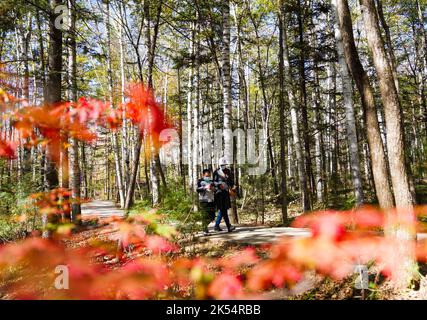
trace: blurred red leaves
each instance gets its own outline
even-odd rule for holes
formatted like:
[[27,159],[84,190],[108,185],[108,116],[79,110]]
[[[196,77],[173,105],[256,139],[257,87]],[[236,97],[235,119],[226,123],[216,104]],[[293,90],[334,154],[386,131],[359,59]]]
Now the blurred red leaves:
[[293,266],[285,262],[278,260],[272,259],[261,263],[257,265],[249,272],[248,277],[247,285],[249,289],[254,291],[265,290],[275,287],[280,288],[286,285],[292,285],[298,282],[302,279],[302,274],[300,270]]
[[170,123],[166,118],[161,105],[157,102],[151,89],[139,83],[129,85],[128,90],[129,101],[123,106],[127,118],[135,125],[139,126],[140,133],[149,135],[154,146],[157,147],[161,146],[160,135],[162,131],[171,127]]
[[155,254],[177,252],[178,250],[177,246],[160,236],[154,235],[155,236],[150,236],[146,238],[145,243],[146,248],[153,252]]
[[[9,116],[15,129],[20,133],[20,138],[24,139],[23,147],[31,147],[36,145],[49,146],[49,156],[54,163],[58,164],[60,157],[61,150],[68,148],[67,137],[88,143],[95,141],[97,137],[96,132],[98,127],[116,130],[120,128],[123,124],[124,117],[133,124],[139,127],[141,134],[149,136],[154,147],[159,148],[161,144],[159,137],[162,131],[172,126],[164,115],[162,106],[157,103],[153,91],[142,84],[130,84],[127,91],[128,97],[127,102],[123,105],[116,107],[107,102],[83,97],[76,102],[63,102],[52,105],[38,106],[27,106],[12,112]],[[9,141],[0,141],[0,157],[12,159],[16,147]],[[0,105],[13,100],[7,93],[0,90]]]
[[230,273],[222,273],[215,278],[210,285],[208,291],[208,295],[217,299],[236,299],[244,297],[243,286],[242,282],[240,280],[237,276]]
[[256,249],[252,247],[249,247],[231,256],[225,258],[221,258],[217,260],[217,265],[222,267],[226,269],[235,270],[236,270],[241,267],[254,265],[255,264],[259,261],[259,258],[256,253]]
[[29,197],[39,209],[39,214],[54,215],[59,215],[65,212],[69,212],[71,204],[70,203],[70,198],[71,194],[70,190],[62,188],[58,188],[47,192],[34,193]]
[[332,211],[320,212],[313,214],[304,215],[298,218],[293,224],[293,226],[298,228],[309,227],[314,237],[325,237],[337,241],[342,240],[346,235],[346,231],[348,228],[356,230],[367,230],[384,226],[386,217],[385,213],[373,207],[364,207],[360,209],[349,211]]
[[16,157],[16,147],[17,149],[16,143],[9,141],[4,141],[0,139],[0,158],[13,159],[17,158]]
[[[379,271],[392,279],[397,278],[401,265],[401,248],[415,255],[421,262],[427,259],[427,243],[399,239],[395,237],[386,237],[379,231],[388,227],[382,223],[397,220],[403,213],[398,214],[392,210],[388,214],[373,208],[362,208],[354,211],[313,213],[296,219],[294,226],[311,228],[312,236],[299,238],[285,238],[266,248],[249,247],[222,258],[184,258],[178,245],[162,236],[150,233],[154,225],[159,224],[160,216],[151,211],[126,221],[111,220],[116,226],[121,245],[130,248],[133,254],[124,255],[117,266],[110,268],[93,260],[101,254],[111,254],[104,244],[94,242],[77,250],[64,247],[60,239],[54,240],[30,239],[23,242],[0,247],[0,279],[16,279],[0,290],[10,293],[12,297],[43,299],[151,299],[194,297],[198,299],[212,298],[217,299],[260,297],[259,294],[272,288],[291,287],[303,280],[306,272],[310,270],[339,280],[354,273],[354,265],[375,263]],[[54,267],[59,264],[70,266],[70,290],[58,291],[52,287]],[[47,194],[34,195],[37,205],[46,210],[56,210],[62,205],[57,200],[68,196],[63,189]],[[424,209],[413,209],[417,213],[426,213]],[[9,272],[13,269],[15,274]]]
[[[3,106],[7,105],[11,103],[15,102],[15,98],[11,95],[6,92],[1,88],[0,89],[0,109]],[[1,70],[0,72],[1,74]]]

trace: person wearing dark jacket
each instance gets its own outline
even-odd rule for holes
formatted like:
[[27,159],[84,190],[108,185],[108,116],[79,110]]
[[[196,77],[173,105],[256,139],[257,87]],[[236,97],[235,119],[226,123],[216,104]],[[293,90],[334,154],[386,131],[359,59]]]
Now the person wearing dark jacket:
[[229,220],[228,211],[231,207],[231,203],[230,199],[229,192],[226,187],[225,183],[221,183],[218,189],[215,194],[215,200],[216,208],[218,211],[218,215],[215,224],[215,230],[218,231],[222,231],[222,230],[219,226],[220,223],[222,218],[223,218],[226,224],[228,231],[229,232],[233,231],[236,227],[232,226]]
[[235,230],[235,227],[231,225],[229,219],[228,215],[228,211],[231,207],[230,190],[234,187],[234,183],[232,175],[231,170],[227,168],[227,162],[225,158],[220,158],[220,167],[214,173],[214,183],[217,189],[215,196],[215,201],[216,207],[218,214],[217,218],[215,222],[215,231],[223,231],[220,227],[220,223],[223,217],[226,224],[227,228],[229,232]]
[[231,171],[227,166],[227,162],[225,158],[221,158],[219,161],[220,166],[219,167],[219,168],[214,171],[213,175],[213,179],[216,186],[218,187],[220,183],[224,182],[229,190],[234,188],[234,180],[233,175]]
[[197,187],[196,190],[199,195],[199,204],[200,210],[202,214],[202,223],[204,234],[208,235],[209,232],[208,227],[209,223],[215,219],[215,187],[213,181],[211,177],[211,172],[208,168],[203,171],[203,178],[199,179],[197,183]]

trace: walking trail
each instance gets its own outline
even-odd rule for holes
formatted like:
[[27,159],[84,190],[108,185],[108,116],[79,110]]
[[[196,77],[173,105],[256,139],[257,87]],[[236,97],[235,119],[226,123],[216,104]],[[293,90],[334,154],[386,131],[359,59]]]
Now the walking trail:
[[[274,228],[258,226],[259,227],[243,226],[237,226],[237,229],[233,233],[221,232],[215,232],[212,225],[210,228],[210,235],[206,237],[200,233],[197,237],[201,240],[236,242],[240,244],[252,245],[256,245],[275,242],[279,238],[284,236],[295,237],[306,237],[310,236],[310,232],[305,229],[278,227],[280,228]],[[109,218],[113,217],[124,218],[125,214],[123,210],[119,208],[111,201],[94,200],[93,201],[82,205],[82,216],[84,219],[97,218]],[[225,225],[221,225],[222,230],[226,230]]]
[[[225,231],[219,232],[213,231],[213,224],[209,228],[210,233],[207,237],[200,233],[196,236],[200,240],[218,242],[232,242],[244,245],[258,245],[272,243],[283,237],[311,237],[311,232],[307,229],[284,227],[275,227],[275,228],[259,226],[237,226],[236,230],[230,233],[226,232],[226,226],[221,224],[221,228]],[[94,200],[94,201],[82,205],[82,214],[83,218],[109,218],[113,217],[124,218],[125,214],[123,210],[119,208],[111,201]],[[427,239],[427,233],[420,234],[418,236],[418,240]]]
[[208,236],[198,235],[199,239],[208,239],[211,241],[222,241],[238,243],[244,245],[258,245],[272,243],[283,237],[310,237],[311,233],[308,229],[284,227],[277,227],[251,226],[237,226],[234,232],[228,233],[225,225],[220,227],[225,231],[217,232],[213,230],[213,226],[208,229],[210,233]]
[[109,218],[116,217],[123,218],[125,214],[123,210],[117,207],[112,201],[107,201],[95,200],[88,203],[82,204],[82,216],[84,219],[93,218]]

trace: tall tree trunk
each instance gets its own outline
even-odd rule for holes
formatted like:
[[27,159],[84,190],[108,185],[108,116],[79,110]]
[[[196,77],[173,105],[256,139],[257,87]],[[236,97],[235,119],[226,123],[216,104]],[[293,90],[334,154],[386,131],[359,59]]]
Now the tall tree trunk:
[[195,39],[195,24],[193,21],[192,26],[192,35],[190,41],[190,47],[189,52],[192,58],[190,67],[188,80],[187,99],[187,133],[187,162],[188,166],[189,186],[190,194],[195,190],[195,186],[194,182],[195,180],[195,176],[192,159],[193,149],[193,134],[195,134],[193,128],[193,124],[192,120],[193,114],[192,108],[193,102],[194,73],[194,63],[195,47],[194,43]]
[[[150,88],[154,88],[153,77],[156,49],[159,31],[160,19],[162,8],[163,0],[159,0],[156,10],[156,14],[153,27],[153,37],[151,37],[151,30],[147,28],[147,36],[150,40],[146,43],[150,48],[148,56],[148,69],[152,71],[150,71],[148,77],[148,83]],[[163,169],[161,165],[159,152],[153,141],[151,143],[151,153],[153,156],[151,160],[153,162],[152,166],[153,170],[150,171],[152,183],[153,184],[157,182],[152,180],[154,179],[153,175],[156,176],[155,180],[159,181],[158,177],[159,175],[164,188],[167,192],[167,183],[165,175]],[[153,201],[156,205],[160,200],[160,188],[158,187],[159,190],[158,201]],[[150,20],[146,27],[150,27],[151,19]],[[151,134],[149,138],[152,138]]]
[[[62,4],[62,0],[50,0],[49,23],[49,37],[48,60],[48,74],[46,86],[46,104],[52,107],[53,106],[61,101],[62,59],[62,30],[54,25],[58,15],[53,12],[57,6]],[[51,190],[59,186],[58,172],[51,160],[53,151],[51,149],[48,144],[46,150],[47,158],[45,164],[45,166],[47,189]]]
[[387,133],[387,145],[389,164],[391,173],[391,178],[396,206],[399,211],[399,215],[403,214],[408,215],[403,221],[399,221],[397,226],[393,225],[389,231],[392,235],[401,241],[396,249],[396,253],[400,260],[398,285],[403,286],[407,286],[414,276],[414,269],[415,259],[411,244],[406,241],[416,239],[416,229],[406,225],[409,220],[415,222],[414,212],[410,209],[415,202],[413,195],[410,189],[410,182],[405,161],[405,148],[402,113],[400,102],[392,70],[389,62],[387,56],[379,27],[379,23],[374,1],[372,0],[360,0],[363,19],[365,26],[369,47],[372,53],[374,65],[378,76],[380,92],[383,101]]
[[[416,49],[416,53],[420,62],[420,68],[418,86],[419,93],[420,105],[424,114],[425,130],[427,139],[427,97],[426,99],[427,88],[427,32],[424,27],[426,19],[425,17],[426,13],[425,6],[422,9],[420,0],[416,0],[417,8],[417,18],[416,25],[414,32],[414,36]],[[421,41],[416,40],[420,36]]]
[[338,19],[343,41],[345,59],[360,94],[364,111],[364,118],[371,158],[372,170],[376,193],[379,203],[382,208],[390,208],[394,206],[394,200],[390,184],[386,158],[380,132],[375,101],[372,88],[367,74],[363,68],[355,44],[351,17],[347,0],[332,0]]
[[200,68],[197,56],[198,56],[198,51],[199,49],[196,43],[196,53],[195,57],[196,64],[195,77],[194,82],[195,86],[194,90],[195,92],[195,96],[194,105],[192,109],[192,122],[193,120],[192,128],[193,126],[192,134],[193,132],[192,139],[192,167],[193,165],[192,174],[193,179],[192,184],[195,187],[197,184],[198,172],[199,166],[198,166],[200,158],[199,155],[199,149],[202,147],[199,145],[200,123],[199,121],[200,115]]
[[[122,135],[121,148],[121,157],[123,172],[123,180],[124,190],[127,190],[129,179],[129,170],[130,172],[129,164],[130,166],[128,139],[128,122],[125,117],[126,113],[125,105],[126,87],[125,61],[126,60],[125,45],[123,39],[123,23],[117,23],[119,31],[120,60],[120,75],[121,93],[122,115],[122,126],[121,131]],[[119,6],[120,12],[122,12],[122,6],[120,3]]]
[[[76,51],[76,21],[75,0],[68,0],[69,16],[70,29],[69,30],[69,41],[68,45],[69,49],[68,66],[68,79],[69,81],[68,86],[68,97],[70,101],[75,102],[77,101],[77,65],[76,60],[77,56]],[[70,161],[70,174],[72,205],[72,219],[75,223],[81,213],[80,199],[81,197],[80,169],[79,162],[79,144],[77,139],[71,138]]]
[[424,9],[422,9],[420,0],[416,0],[419,25],[421,41],[422,50],[423,54],[423,66],[424,76],[427,77],[427,32],[425,28],[425,23],[426,19],[425,17],[426,13],[425,6],[424,4]]
[[[23,99],[27,101],[30,105],[30,83],[29,56],[30,46],[32,31],[32,16],[29,12],[25,20],[26,25],[22,29],[22,58],[24,66],[24,78],[23,95]],[[22,172],[19,173],[23,176],[31,171],[30,169],[31,161],[31,150],[24,147],[22,151],[23,155],[22,160]]]
[[279,11],[278,15],[279,19],[279,83],[280,86],[279,91],[279,105],[280,141],[280,157],[281,179],[281,196],[280,198],[281,202],[282,221],[285,225],[288,221],[287,205],[286,166],[286,139],[285,116],[285,108],[284,93],[285,89],[284,60],[284,38],[285,18],[284,0],[280,0],[279,5]]
[[380,21],[385,33],[385,42],[387,45],[387,52],[391,66],[395,82],[395,84],[397,92],[399,92],[400,88],[397,70],[397,64],[393,46],[391,38],[391,33],[385,17],[383,7],[382,0],[376,0],[376,3],[378,14]]
[[315,184],[311,161],[310,142],[307,105],[306,75],[305,73],[306,69],[305,65],[306,61],[304,35],[304,14],[305,8],[303,7],[302,0],[297,0],[297,7],[298,35],[299,57],[298,61],[299,73],[299,87],[300,91],[299,102],[301,111],[302,125],[302,131],[304,154],[303,152],[305,171],[308,178],[307,184],[310,188],[307,189],[309,211],[311,207],[311,190],[314,190]]
[[[313,91],[312,96],[314,115],[314,120],[316,124],[315,132],[314,136],[315,140],[315,153],[316,161],[315,159],[316,167],[316,195],[318,203],[325,203],[325,176],[323,170],[324,166],[323,161],[324,152],[323,143],[322,131],[321,108],[319,97],[319,91],[316,87]],[[319,85],[316,80],[315,86]]]
[[[36,10],[36,17],[38,36],[38,41],[40,53],[40,75],[42,90],[43,94],[42,95],[44,103],[47,101],[47,74],[45,56],[45,52],[44,41],[42,31],[43,28],[39,10]],[[40,175],[41,177],[40,182],[43,190],[46,192],[48,183],[47,184],[46,169],[46,150],[42,148],[41,150],[40,165]]]
[[[237,3],[234,6],[235,15],[235,19],[237,38],[238,72],[239,103],[239,113],[242,113],[243,117],[243,121],[241,120],[240,115],[238,120],[243,122],[243,129],[246,132],[248,132],[249,127],[249,94],[247,76],[246,78],[245,64],[242,46],[243,43],[241,35],[242,31],[241,29],[242,21],[243,16],[239,12],[239,8]],[[240,166],[236,175],[234,176],[238,177],[237,182],[239,181],[243,170],[241,166]],[[248,134],[245,135],[244,145],[248,147]],[[245,147],[245,150],[240,150],[240,152],[243,152],[243,156],[247,157],[247,151]],[[239,123],[238,127],[241,128],[242,126],[239,121]],[[239,191],[239,184],[236,184]],[[242,110],[242,105],[243,103],[244,109]]]
[[314,134],[315,144],[315,163],[316,167],[315,188],[317,201],[320,205],[325,202],[325,188],[326,182],[324,168],[325,168],[324,161],[324,156],[323,127],[324,127],[321,106],[320,92],[319,69],[319,63],[316,49],[318,45],[317,43],[314,17],[311,17],[311,23],[312,27],[310,41],[310,47],[312,48],[313,70],[314,87],[312,90],[312,102],[314,114],[315,130]]
[[[110,11],[110,7],[109,0],[104,3],[104,22],[106,27],[107,33],[107,44],[106,53],[107,67],[108,89],[108,98],[111,105],[114,105],[114,101],[113,92],[114,89],[113,84],[112,63],[111,58],[112,54],[111,45],[111,34]],[[123,209],[125,205],[125,194],[122,163],[121,162],[119,141],[118,132],[114,131],[111,138],[115,164],[116,176],[116,180],[119,194],[120,206]]]
[[[231,75],[230,52],[230,0],[227,0],[222,2],[222,83],[223,105],[223,110],[224,118],[223,116],[224,142],[224,152],[223,156],[232,164],[234,159],[233,154],[232,116],[232,104],[231,89],[232,82]],[[232,205],[232,213],[231,218],[234,223],[238,223],[238,215],[234,205]]]
[[337,16],[334,20],[335,38],[338,57],[338,63],[340,67],[340,71],[342,82],[343,100],[346,116],[346,121],[347,137],[349,153],[352,180],[354,193],[356,201],[356,205],[359,206],[363,204],[364,200],[362,181],[361,175],[359,153],[358,141],[356,125],[356,120],[353,102],[353,87],[350,75],[344,54],[344,49],[342,37],[340,29],[338,25]]
[[[45,103],[51,108],[61,101],[62,59],[62,30],[54,25],[57,15],[53,12],[57,5],[63,4],[61,0],[50,0],[49,21],[49,37],[48,60],[48,74],[46,86],[46,96]],[[46,189],[51,190],[57,188],[59,184],[58,173],[57,169],[52,161],[53,153],[54,152],[48,144],[46,148],[45,170],[46,180]],[[50,232],[47,228],[47,226],[52,217],[45,215],[42,216],[43,230],[42,238],[50,238]]]
[[201,132],[200,115],[201,100],[200,87],[200,42],[199,38],[200,30],[200,22],[198,12],[196,12],[195,31],[195,39],[197,39],[194,44],[194,53],[193,57],[195,62],[195,71],[194,88],[195,96],[194,105],[192,108],[192,122],[193,120],[192,128],[193,126],[192,134],[193,132],[192,141],[192,167],[193,165],[192,174],[192,186],[196,187],[199,174],[199,166],[198,166],[200,159],[200,151],[202,147],[199,140]]
[[[237,117],[238,121],[237,126],[239,129],[243,127],[244,132],[247,132],[248,129],[246,120],[247,116],[245,112],[248,112],[249,106],[248,107],[247,90],[247,84],[245,72],[244,67],[244,61],[242,49],[241,24],[242,16],[239,12],[238,4],[234,4],[234,17],[236,29],[236,45],[238,81],[238,113]],[[234,167],[235,171],[234,173],[237,190],[241,189],[240,188],[240,182],[242,175],[243,169],[241,165],[237,169],[237,166]],[[247,134],[245,134],[244,141],[244,145],[247,146],[248,142]],[[239,151],[246,159],[246,150],[239,150]],[[244,107],[244,112],[242,109],[242,104]],[[241,120],[243,115],[243,121]],[[238,148],[236,145],[236,150]],[[237,155],[237,152],[234,153]]]
[[224,116],[223,120],[224,138],[224,155],[230,162],[233,158],[232,137],[231,129],[232,131],[232,108],[231,85],[231,76],[230,53],[230,1],[227,0],[222,2],[222,75],[222,83],[223,105],[223,112]]
[[[305,170],[302,146],[301,144],[300,135],[298,112],[294,90],[292,86],[293,81],[291,75],[291,69],[289,56],[287,28],[287,22],[282,30],[283,30],[283,43],[284,73],[284,77],[288,98],[290,108],[292,133],[296,156],[300,190],[301,194],[303,211],[310,211],[310,202],[307,184],[307,176]],[[284,20],[288,22],[288,19]]]
[[336,77],[335,66],[332,62],[328,62],[326,67],[327,71],[327,90],[326,103],[328,112],[330,119],[329,137],[330,143],[330,190],[336,190],[340,184],[339,180],[338,157],[339,150],[338,139],[338,114],[336,104]]
[[387,135],[387,144],[388,156],[395,202],[397,207],[411,207],[415,200],[410,190],[410,183],[405,162],[404,143],[403,121],[399,97],[397,91],[392,70],[389,62],[386,53],[379,28],[379,23],[374,1],[372,0],[360,0],[365,27],[369,46],[373,56],[374,65],[378,75],[380,92],[384,107]]
[[[382,0],[376,0],[376,12],[377,10],[379,20],[378,25],[382,26],[385,32],[385,35],[383,44],[386,45],[386,51],[387,59],[389,63],[394,80],[395,87],[398,95],[400,92],[400,85],[398,76],[396,56],[395,57],[394,48],[392,42],[390,29],[387,23],[384,13],[382,2]],[[405,161],[409,182],[410,192],[415,200],[415,188],[414,183],[411,172],[410,159],[406,156]],[[403,111],[404,110],[400,109],[402,120],[403,118]],[[403,144],[406,144],[405,140]],[[379,32],[381,34],[380,29]]]
[[[69,139],[68,132],[61,132],[61,137],[60,160],[60,167],[59,165],[60,173],[60,187],[65,189],[69,189],[70,185],[70,167],[69,152],[69,148],[63,146],[70,143]],[[71,207],[66,207],[68,208],[63,211],[62,216],[63,220],[70,221],[72,218]],[[69,37],[69,33],[66,40],[67,41],[66,45],[67,55],[68,61],[70,56]],[[67,87],[70,80],[70,76],[67,72],[65,77],[67,82]],[[68,21],[69,25],[68,24],[68,33],[71,28],[70,21]],[[65,196],[66,201],[69,201],[69,196]],[[71,11],[68,11],[68,17],[70,18]],[[68,1],[66,1],[66,5],[68,6]]]
[[179,167],[179,173],[182,179],[183,186],[184,190],[186,189],[185,174],[184,170],[183,157],[183,123],[182,112],[183,114],[182,108],[181,87],[181,68],[179,67],[177,71],[178,101],[179,113],[178,117],[179,117]]

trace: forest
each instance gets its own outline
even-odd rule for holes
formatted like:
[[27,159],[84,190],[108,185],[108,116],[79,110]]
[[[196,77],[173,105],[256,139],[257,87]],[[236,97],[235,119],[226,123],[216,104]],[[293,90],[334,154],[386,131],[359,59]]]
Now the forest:
[[[427,0],[0,0],[0,244],[0,300],[23,299],[361,299],[427,299]],[[63,266],[67,277],[56,283]]]

